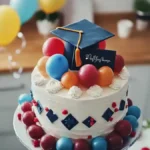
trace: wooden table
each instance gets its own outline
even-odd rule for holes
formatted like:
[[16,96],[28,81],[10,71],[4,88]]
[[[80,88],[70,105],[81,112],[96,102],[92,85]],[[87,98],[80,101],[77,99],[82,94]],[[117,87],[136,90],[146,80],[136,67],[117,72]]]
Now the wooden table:
[[[120,38],[116,36],[108,40],[107,41],[107,49],[114,50],[116,50],[118,54],[122,55],[125,58],[126,64],[145,64],[150,63],[150,30],[148,30],[144,32],[137,32],[135,29],[131,37],[132,38],[124,39],[120,39]],[[33,69],[33,68],[36,64],[39,58],[42,57],[42,46],[45,40],[42,36],[38,34],[34,19],[23,26],[21,30],[24,34],[26,38],[27,42],[27,46],[23,52],[19,55],[15,56],[15,60],[20,63],[23,67],[25,71],[28,71]],[[135,15],[133,14],[125,14],[117,15],[119,14],[114,15],[108,14],[109,15],[103,14],[101,15],[97,14],[99,15],[95,15],[95,20],[96,24],[97,24],[117,35],[116,26],[116,24],[119,19],[126,18],[133,19],[131,20],[135,21]],[[0,53],[0,71],[3,72],[9,72],[7,58],[8,53]],[[18,44],[20,42],[19,40],[15,40],[8,48],[10,52],[14,52],[15,49],[19,47]]]

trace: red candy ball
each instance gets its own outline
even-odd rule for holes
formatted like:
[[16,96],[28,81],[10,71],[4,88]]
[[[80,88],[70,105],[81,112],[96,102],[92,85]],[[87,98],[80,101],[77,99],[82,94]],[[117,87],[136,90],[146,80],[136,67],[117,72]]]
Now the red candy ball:
[[45,133],[43,129],[41,127],[37,125],[32,125],[28,128],[27,132],[28,130],[28,133],[32,139],[36,139],[37,140],[41,138]]
[[44,55],[47,56],[51,56],[55,54],[62,54],[63,56],[65,47],[63,41],[61,39],[54,37],[51,38],[47,39],[43,46],[42,50]]
[[119,73],[121,72],[125,64],[124,61],[123,57],[119,55],[116,55],[115,63],[114,72]]
[[21,108],[23,112],[32,111],[32,104],[30,102],[26,102],[22,104],[24,105],[21,106]]
[[56,138],[50,135],[44,135],[41,139],[40,144],[43,149],[44,150],[55,150],[56,144]]
[[108,144],[108,148],[113,150],[120,149],[121,149],[123,145],[123,141],[122,137],[118,134],[113,132],[114,133],[110,133],[106,138]]
[[34,119],[35,116],[33,112],[31,111],[26,112],[24,113],[22,118],[23,122],[26,126],[29,126],[35,124]]
[[128,121],[124,120],[122,120],[118,122],[115,126],[115,131],[123,137],[127,137],[131,134],[132,130],[132,126],[131,125]]
[[133,104],[132,100],[129,98],[127,99],[128,103],[128,107],[132,106]]
[[76,140],[74,144],[74,150],[90,150],[90,146],[87,140],[81,139],[77,140]]
[[98,71],[95,66],[91,65],[92,64],[89,64],[82,66],[80,69],[78,74],[79,78],[81,84],[88,88],[91,86],[95,85],[96,83],[97,85],[99,75]]
[[105,40],[100,42],[99,43],[99,49],[101,50],[105,50],[106,48],[106,41]]

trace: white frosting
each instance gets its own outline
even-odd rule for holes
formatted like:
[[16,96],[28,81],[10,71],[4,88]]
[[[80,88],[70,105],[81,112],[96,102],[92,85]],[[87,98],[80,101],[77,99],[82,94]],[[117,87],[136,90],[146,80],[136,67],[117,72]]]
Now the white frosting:
[[83,92],[82,91],[79,87],[75,86],[74,86],[70,88],[68,92],[68,93],[71,97],[72,98],[77,99],[81,97],[79,96],[81,96]]
[[[109,133],[112,131],[115,124],[126,115],[127,111],[127,109],[122,110],[124,111],[119,111],[113,114],[113,121],[111,122],[107,122],[102,116],[107,109],[110,108],[111,110],[115,110],[112,107],[112,103],[116,101],[117,107],[118,108],[119,108],[121,100],[123,99],[127,104],[127,100],[126,93],[128,89],[128,79],[124,80],[122,80],[118,77],[116,77],[116,79],[120,79],[121,83],[121,88],[117,90],[115,90],[109,87],[104,87],[100,97],[93,97],[88,95],[87,90],[87,89],[82,88],[80,89],[84,92],[83,93],[78,99],[71,97],[67,89],[64,89],[64,88],[57,93],[56,94],[52,94],[47,92],[47,86],[50,89],[54,88],[54,86],[51,87],[51,84],[47,83],[47,85],[40,87],[34,84],[34,73],[35,75],[37,71],[36,67],[32,74],[32,89],[35,100],[39,100],[41,104],[44,108],[47,107],[50,109],[52,109],[54,113],[58,115],[58,120],[53,123],[50,122],[46,115],[48,113],[44,110],[40,115],[38,112],[36,107],[34,107],[34,111],[42,126],[46,132],[57,137],[66,136],[74,139],[79,138],[87,138],[90,134],[92,137],[101,136]],[[68,115],[63,115],[62,112],[64,109],[68,111],[68,114],[72,114],[78,121],[79,122],[75,127],[70,130],[69,130],[60,122]],[[90,128],[89,128],[82,123],[88,116],[90,116],[96,120],[96,123]],[[96,86],[96,90],[101,88]],[[93,86],[91,89],[92,89],[93,92]],[[77,88],[74,89],[77,90]]]
[[94,98],[99,97],[102,95],[103,90],[100,86],[96,85],[92,86],[87,90],[88,95],[92,97],[96,97]]
[[124,67],[121,72],[120,71],[119,77],[124,80],[128,79],[130,76],[130,75],[126,67]]
[[118,90],[122,88],[122,81],[120,79],[114,78],[112,84],[108,86],[111,88],[115,90]]

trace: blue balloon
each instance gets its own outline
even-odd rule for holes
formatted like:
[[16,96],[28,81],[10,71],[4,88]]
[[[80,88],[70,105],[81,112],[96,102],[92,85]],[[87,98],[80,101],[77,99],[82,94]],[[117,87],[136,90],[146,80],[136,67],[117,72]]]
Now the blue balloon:
[[33,100],[31,95],[29,94],[21,94],[19,97],[18,102],[20,105],[24,103],[25,102],[31,102]]
[[69,138],[63,137],[59,139],[56,144],[56,150],[73,150],[73,143],[71,139]]
[[35,13],[38,8],[38,0],[11,0],[10,3],[11,7],[15,9],[17,12],[20,18],[22,24],[23,24],[28,21],[28,20],[32,18],[32,17]]
[[128,108],[127,116],[128,115],[132,115],[136,117],[138,120],[141,114],[141,111],[139,107],[135,106],[132,106]]
[[97,137],[93,139],[92,142],[92,150],[107,150],[107,142],[104,138],[100,137]]
[[68,71],[69,67],[69,65],[67,59],[65,58],[66,57],[60,54],[56,54],[52,56],[48,59],[48,60],[46,64],[46,70],[49,76],[55,79],[60,80],[63,74]]
[[136,117],[131,115],[129,115],[127,116],[123,119],[129,121],[132,126],[132,128],[133,130],[137,128],[138,126],[139,125]]

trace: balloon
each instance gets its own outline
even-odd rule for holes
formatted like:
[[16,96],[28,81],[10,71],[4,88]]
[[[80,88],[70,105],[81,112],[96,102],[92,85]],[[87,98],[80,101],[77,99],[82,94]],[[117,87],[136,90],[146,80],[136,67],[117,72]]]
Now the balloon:
[[48,60],[46,64],[46,70],[49,76],[57,80],[60,80],[63,74],[68,71],[69,67],[68,61],[67,60],[63,55],[59,54],[54,54],[56,55],[51,56]]
[[81,82],[81,84],[88,88],[95,85],[96,84],[97,84],[98,79],[98,75],[99,75],[97,70],[96,67],[90,64],[88,64],[83,66],[80,68],[80,69],[78,74],[80,82]]
[[28,102],[27,102],[23,103],[23,105],[21,107],[21,109],[23,112],[32,111],[32,103]]
[[52,38],[50,38],[46,40],[43,46],[42,50],[44,55],[47,56],[51,56],[55,54],[62,54],[63,56],[65,47],[63,41],[61,39],[54,37]]
[[66,88],[69,89],[73,86],[77,86],[79,82],[78,75],[77,77],[76,73],[72,72],[67,72],[62,76],[61,81],[62,85]]
[[100,50],[105,50],[106,48],[106,41],[105,40],[98,43],[100,44],[98,46]]
[[18,33],[20,29],[20,20],[18,15],[16,11],[9,6],[3,5],[1,5],[0,8],[0,46],[5,46],[9,44],[14,40]]
[[128,115],[132,115],[136,117],[138,120],[141,114],[141,111],[139,107],[135,106],[132,106],[128,108],[127,116]]
[[122,70],[125,64],[123,57],[120,55],[116,55],[115,62],[114,72],[116,73],[120,73]]
[[99,70],[99,75],[98,84],[101,86],[108,86],[112,83],[114,75],[113,71],[112,70],[110,67],[104,66],[105,67],[101,67]]
[[88,141],[84,139],[77,139],[79,140],[75,140],[74,146],[74,150],[91,150],[90,145]]
[[63,137],[59,139],[56,144],[56,149],[59,150],[73,150],[73,143],[71,139],[69,138]]
[[37,67],[39,71],[43,77],[48,78],[49,77],[46,71],[46,63],[49,58],[50,57],[44,56],[41,58],[40,59],[37,64]]
[[67,0],[39,0],[40,7],[44,12],[48,14],[53,13],[61,9],[64,5],[66,1]]
[[24,113],[22,119],[23,123],[28,127],[31,125],[35,124],[34,119],[35,115],[32,111],[28,111]]
[[123,119],[129,121],[132,126],[132,128],[133,130],[137,128],[138,126],[139,125],[136,117],[131,115],[129,115],[127,116]]
[[13,8],[17,11],[20,18],[22,24],[23,24],[29,20],[29,18],[30,20],[38,8],[38,1],[36,0],[11,0],[10,3],[11,7]]
[[97,137],[93,139],[92,142],[92,150],[107,150],[107,142],[104,138],[100,137]]
[[19,104],[23,104],[25,102],[31,102],[32,100],[32,98],[30,94],[21,94],[19,97],[18,102]]

